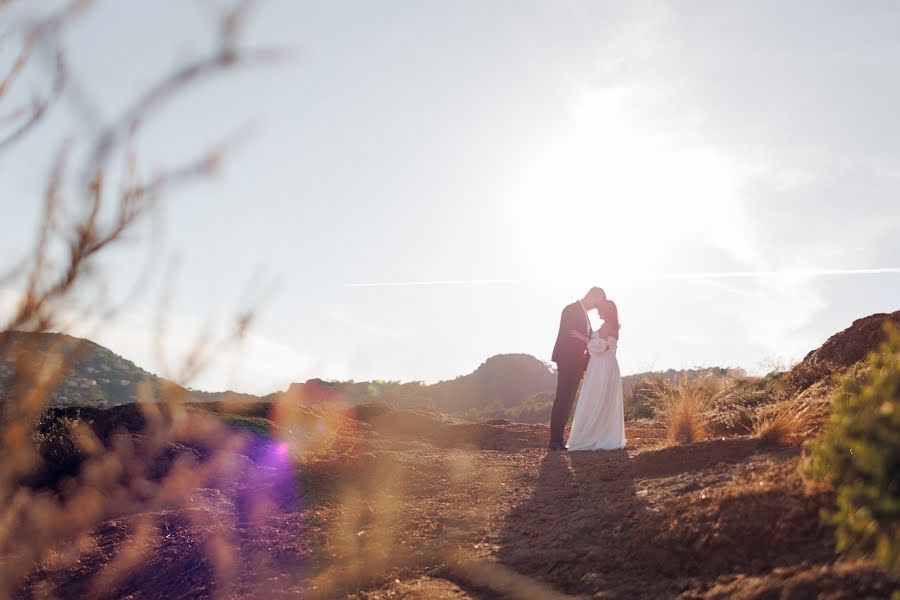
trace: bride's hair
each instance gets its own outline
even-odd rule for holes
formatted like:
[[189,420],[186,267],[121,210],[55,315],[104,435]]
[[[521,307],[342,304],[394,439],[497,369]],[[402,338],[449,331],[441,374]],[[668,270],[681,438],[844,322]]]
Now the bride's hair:
[[609,325],[613,330],[617,334],[621,327],[619,320],[617,306],[612,300],[607,299],[601,306],[599,313],[604,322],[604,326]]

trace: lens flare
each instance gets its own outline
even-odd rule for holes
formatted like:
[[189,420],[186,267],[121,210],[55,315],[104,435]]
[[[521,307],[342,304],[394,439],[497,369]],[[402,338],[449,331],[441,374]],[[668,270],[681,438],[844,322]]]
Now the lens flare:
[[343,434],[350,433],[351,438],[355,437],[357,422],[349,416],[350,407],[341,394],[327,383],[313,381],[302,384],[294,384],[285,392],[279,395],[272,409],[272,420],[276,426],[275,436],[279,443],[287,446],[288,452],[292,459],[298,462],[325,456],[338,450],[336,445]]

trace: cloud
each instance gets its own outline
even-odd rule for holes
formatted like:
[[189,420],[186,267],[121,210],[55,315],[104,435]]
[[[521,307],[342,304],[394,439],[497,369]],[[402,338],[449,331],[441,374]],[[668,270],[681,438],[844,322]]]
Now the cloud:
[[[409,337],[409,332],[399,329],[378,325],[353,316],[351,312],[345,309],[338,307],[329,307],[326,311],[327,316],[346,328],[359,333],[365,334],[371,337],[393,339],[403,339]],[[376,284],[367,284],[346,284],[345,287],[383,287]],[[393,284],[388,284],[389,287],[400,287],[410,284],[398,283]]]

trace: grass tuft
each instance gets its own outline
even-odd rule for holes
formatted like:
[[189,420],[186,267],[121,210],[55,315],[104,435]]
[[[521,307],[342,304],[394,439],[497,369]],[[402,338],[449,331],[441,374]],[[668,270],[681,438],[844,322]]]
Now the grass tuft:
[[774,410],[754,419],[753,435],[759,439],[763,446],[771,448],[778,447],[800,446],[811,437],[821,419],[817,411],[810,405],[800,406],[789,404],[784,404]]
[[703,415],[703,411],[717,393],[721,391],[723,384],[719,379],[702,375],[695,377],[683,377],[674,384],[660,379],[653,382],[655,394],[660,400],[661,411],[664,421],[667,425],[667,439],[672,444],[688,444],[706,439],[707,435],[706,419]]
[[680,399],[671,411],[668,418],[667,438],[671,444],[688,444],[706,439],[707,433],[705,422],[700,413],[699,403],[695,397],[688,396]]

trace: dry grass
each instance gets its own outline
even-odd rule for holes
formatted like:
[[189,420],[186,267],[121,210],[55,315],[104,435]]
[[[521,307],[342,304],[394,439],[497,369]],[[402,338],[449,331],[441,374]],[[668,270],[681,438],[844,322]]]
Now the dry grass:
[[707,425],[703,412],[714,396],[720,392],[724,384],[721,379],[707,376],[685,377],[672,385],[661,379],[652,382],[653,391],[661,401],[662,415],[667,427],[667,439],[672,444],[686,444],[704,440],[707,436]]
[[815,432],[822,419],[820,412],[816,407],[810,404],[800,405],[784,403],[760,415],[754,419],[753,435],[758,438],[764,447],[781,447],[798,446],[811,437]]
[[667,438],[671,444],[686,444],[704,440],[708,436],[705,422],[701,415],[700,404],[695,397],[688,396],[679,400],[667,416],[668,421]]
[[830,377],[833,372],[825,365],[805,361],[795,365],[791,370],[778,375],[773,384],[774,397],[779,401],[786,401],[796,396],[817,382]]

